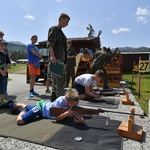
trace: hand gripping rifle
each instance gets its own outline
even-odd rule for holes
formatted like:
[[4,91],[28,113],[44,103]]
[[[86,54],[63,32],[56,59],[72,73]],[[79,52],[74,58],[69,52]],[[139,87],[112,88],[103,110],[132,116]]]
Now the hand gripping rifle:
[[[79,107],[75,106],[77,107],[74,107],[70,110],[77,112],[78,114],[85,115],[99,115],[99,113],[109,112],[114,113],[125,114],[130,115],[134,115],[142,117],[146,116],[146,114],[132,114],[132,112],[130,113],[122,112],[112,111],[100,109],[95,108],[91,108]],[[53,116],[57,116],[69,110],[70,109],[65,108],[53,107],[54,108],[50,108],[50,115]]]

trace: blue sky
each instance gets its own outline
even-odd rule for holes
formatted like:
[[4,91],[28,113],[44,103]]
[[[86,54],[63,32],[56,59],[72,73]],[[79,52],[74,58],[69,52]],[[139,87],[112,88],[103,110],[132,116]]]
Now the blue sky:
[[110,47],[110,48],[130,46],[131,47],[142,47],[140,46],[150,47],[150,0],[42,0],[1,0],[0,30],[2,30],[5,34],[4,39],[8,41],[19,41],[25,44],[29,44],[31,35],[38,34],[38,41],[42,41],[47,39],[47,33],[49,28],[53,25],[57,25],[59,15],[63,12],[67,13],[71,18],[69,25],[65,28],[63,30],[65,34],[68,38],[79,37],[87,37],[88,31],[86,28],[90,23],[95,31],[95,36],[97,36],[98,31],[102,29],[102,34],[100,35],[102,46]]

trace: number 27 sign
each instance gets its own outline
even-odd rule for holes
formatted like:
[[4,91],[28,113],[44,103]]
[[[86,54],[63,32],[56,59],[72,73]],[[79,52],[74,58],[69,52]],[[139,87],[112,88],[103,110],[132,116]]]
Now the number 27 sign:
[[139,63],[139,70],[137,71],[142,72],[149,72],[150,63],[149,60],[140,60]]

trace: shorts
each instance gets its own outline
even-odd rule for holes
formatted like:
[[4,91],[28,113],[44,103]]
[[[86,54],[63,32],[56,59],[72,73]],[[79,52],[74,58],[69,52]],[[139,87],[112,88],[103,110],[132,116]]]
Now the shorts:
[[26,110],[22,110],[27,113],[23,114],[22,116],[22,120],[23,120],[25,124],[30,122],[31,120],[32,122],[32,118],[33,120],[36,116],[40,116],[41,114],[41,110],[37,107],[39,106],[34,105],[36,106],[27,105],[25,108],[28,110],[26,111]]
[[7,94],[7,89],[8,77],[6,76],[2,77],[4,76],[0,76],[0,94]]
[[85,87],[79,84],[75,83],[74,84],[74,88],[78,91],[79,95],[84,94],[85,94]]
[[31,62],[29,65],[29,74],[32,75],[40,75],[40,66],[39,68],[35,68],[33,64]]

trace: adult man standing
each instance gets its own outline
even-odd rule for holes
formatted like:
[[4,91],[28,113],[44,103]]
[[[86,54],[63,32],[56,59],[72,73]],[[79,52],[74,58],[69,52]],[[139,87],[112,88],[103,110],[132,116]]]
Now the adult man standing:
[[97,71],[98,70],[103,70],[104,74],[103,83],[103,89],[107,89],[109,88],[108,85],[108,77],[107,72],[104,66],[108,63],[112,62],[111,61],[111,57],[110,56],[111,52],[109,48],[108,49],[105,47],[103,47],[102,50],[99,50],[95,52],[94,56],[94,60],[91,66],[91,73],[93,73]]
[[42,59],[42,55],[39,53],[39,49],[35,46],[35,42],[36,43],[38,38],[37,35],[33,35],[31,38],[31,44],[28,44],[27,49],[27,53],[29,66],[30,82],[30,88],[29,97],[31,98],[38,95],[39,94],[35,92],[34,89],[35,82],[37,74],[38,75],[40,75],[40,66],[39,61],[41,57]]
[[76,54],[77,56],[75,48],[72,47],[72,42],[73,41],[69,40],[67,42],[67,57],[66,70],[67,78],[66,83],[66,87],[68,87],[70,80],[70,76],[72,80],[72,86],[73,88],[75,77],[75,73],[76,59]]
[[[53,26],[49,29],[48,33],[47,46],[49,50],[50,54],[50,63],[52,63],[56,64],[57,61],[61,61],[62,63],[66,64],[67,56],[67,47],[66,42],[67,44],[67,39],[62,30],[62,28],[66,27],[68,24],[70,20],[70,18],[67,14],[63,13],[62,13],[59,18],[58,25]],[[61,77],[55,76],[57,75],[52,75],[52,92],[51,101],[53,101],[58,97],[64,95],[65,77],[65,64],[64,66],[64,70]]]

